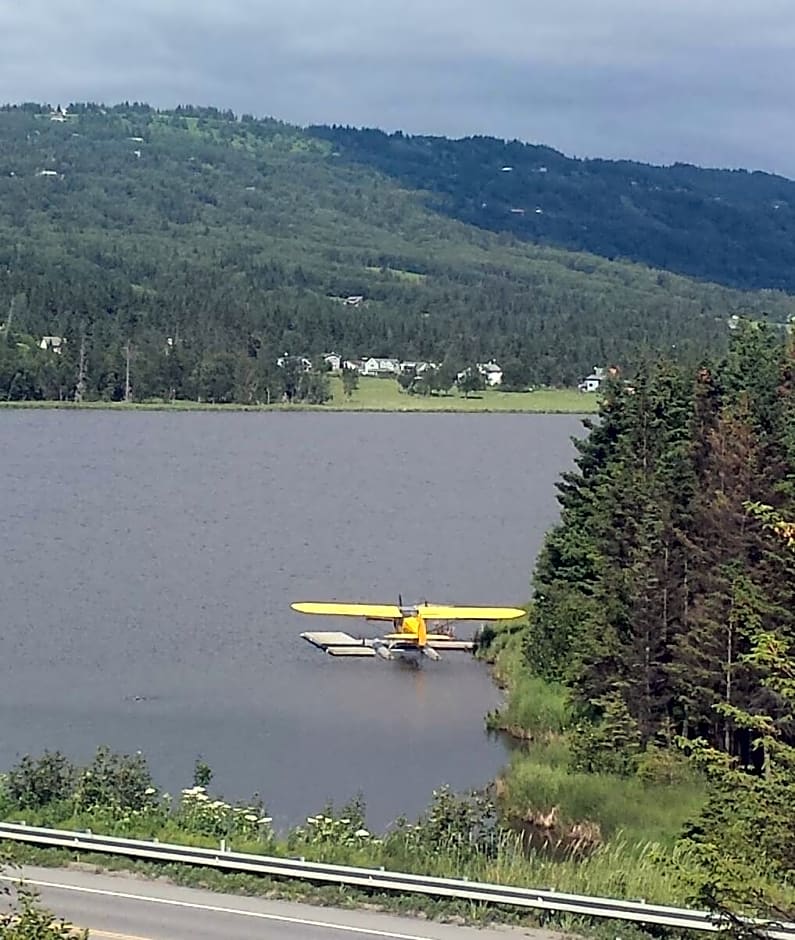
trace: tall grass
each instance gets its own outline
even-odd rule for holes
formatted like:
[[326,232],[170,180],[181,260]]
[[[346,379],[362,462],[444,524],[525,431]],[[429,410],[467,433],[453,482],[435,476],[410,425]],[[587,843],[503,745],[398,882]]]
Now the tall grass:
[[672,845],[680,833],[685,822],[698,815],[705,797],[704,782],[695,774],[673,784],[647,783],[635,776],[627,777],[609,774],[593,774],[572,771],[569,766],[567,746],[562,740],[538,744],[514,753],[505,776],[505,808],[508,813],[521,818],[548,813],[554,806],[558,809],[560,824],[565,826],[586,821],[597,823],[605,840],[620,838],[626,843],[645,843],[651,841]]
[[517,736],[529,739],[546,738],[564,731],[570,720],[568,697],[564,687],[544,680],[529,673],[524,655],[521,625],[514,624],[497,632],[486,654],[493,665],[495,679],[508,690],[507,701],[502,708],[488,716],[487,723],[490,728],[506,730]]
[[705,794],[704,781],[696,774],[682,769],[673,783],[649,782],[635,776],[626,777],[612,774],[591,774],[572,770],[569,742],[572,732],[572,719],[567,689],[531,674],[525,657],[523,622],[513,623],[497,630],[485,654],[493,664],[495,678],[507,689],[507,700],[504,706],[487,718],[488,727],[506,730],[527,742],[516,748],[501,780],[503,810],[509,816],[519,820],[531,819],[554,811],[560,828],[586,822],[598,825],[602,839],[609,841],[619,839],[623,845],[658,843],[672,847],[686,820],[696,816],[703,805]]

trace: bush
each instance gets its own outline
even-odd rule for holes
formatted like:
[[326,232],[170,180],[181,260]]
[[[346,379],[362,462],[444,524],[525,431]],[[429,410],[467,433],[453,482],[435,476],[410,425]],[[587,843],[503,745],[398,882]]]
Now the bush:
[[698,776],[692,765],[682,753],[669,748],[664,748],[649,744],[644,754],[638,759],[637,775],[646,785],[663,785],[672,786],[694,782]]
[[78,808],[106,807],[133,810],[142,810],[156,802],[157,794],[146,761],[139,752],[132,756],[115,754],[105,747],[99,747],[90,765],[78,772],[74,797]]
[[406,851],[423,855],[451,854],[459,858],[480,855],[486,857],[494,854],[502,831],[499,824],[495,805],[488,794],[480,793],[457,795],[447,785],[434,791],[430,806],[414,825],[410,825],[400,819],[389,841],[398,840]]
[[9,789],[9,785],[8,774],[4,774],[0,773],[0,818],[4,818],[13,808],[13,801]]
[[60,752],[45,752],[41,758],[34,759],[27,755],[8,774],[7,787],[11,800],[21,809],[37,809],[53,803],[69,799],[72,795],[75,782],[76,770],[73,764]]
[[630,713],[625,702],[618,692],[612,692],[592,703],[602,714],[596,721],[581,721],[571,733],[572,770],[596,774],[601,773],[624,775],[633,775],[637,769],[641,746],[640,735],[637,723]]
[[193,834],[224,838],[240,837],[247,840],[268,842],[272,839],[271,818],[265,814],[262,802],[258,800],[251,805],[232,805],[221,799],[213,799],[203,786],[195,786],[183,790],[173,817],[174,821],[183,830]]

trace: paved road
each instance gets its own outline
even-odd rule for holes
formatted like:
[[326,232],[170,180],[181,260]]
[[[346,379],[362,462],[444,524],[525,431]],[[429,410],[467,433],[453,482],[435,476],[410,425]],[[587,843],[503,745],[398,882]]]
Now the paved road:
[[127,874],[96,874],[92,871],[68,869],[45,869],[29,867],[23,870],[22,877],[37,889],[43,902],[50,910],[77,925],[90,928],[90,937],[99,940],[265,940],[272,937],[281,940],[393,940],[515,940],[532,935],[535,940],[552,940],[553,934],[542,930],[494,929],[482,930],[429,923],[422,920],[361,911],[345,911],[308,905],[233,896],[174,886],[164,882],[147,880]]

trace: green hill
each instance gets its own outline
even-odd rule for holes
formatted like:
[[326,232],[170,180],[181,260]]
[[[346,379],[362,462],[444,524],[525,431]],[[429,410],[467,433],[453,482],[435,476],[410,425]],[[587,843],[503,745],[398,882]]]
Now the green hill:
[[311,133],[332,143],[346,160],[371,166],[429,195],[428,204],[456,219],[496,232],[508,232],[524,240],[594,253],[610,259],[624,258],[739,288],[795,290],[795,182],[779,176],[743,170],[704,169],[684,164],[662,167],[627,161],[572,159],[550,148],[483,137],[455,140],[384,133],[377,130],[316,126]]
[[[143,105],[73,106],[65,117],[37,104],[0,109],[0,310],[8,324],[0,344],[0,397],[72,397],[82,345],[87,397],[120,397],[128,341],[133,349],[136,397],[207,397],[253,401],[273,378],[275,356],[336,350],[345,356],[378,355],[466,362],[494,356],[519,368],[535,384],[572,384],[595,364],[618,363],[630,369],[648,350],[665,350],[690,360],[725,342],[727,317],[735,312],[784,320],[795,312],[795,300],[775,292],[744,293],[632,264],[528,243],[457,221],[427,206],[427,197],[370,166],[349,161],[327,140],[291,126],[195,107],[162,113]],[[67,337],[61,357],[37,349],[40,336]],[[354,294],[364,298],[358,306],[343,301]]]

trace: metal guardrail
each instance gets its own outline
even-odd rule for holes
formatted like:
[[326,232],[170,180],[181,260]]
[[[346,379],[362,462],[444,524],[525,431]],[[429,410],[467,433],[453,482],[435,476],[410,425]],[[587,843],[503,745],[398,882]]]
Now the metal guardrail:
[[[589,917],[623,920],[690,930],[717,932],[726,929],[727,925],[708,912],[648,904],[642,901],[627,901],[484,883],[313,862],[308,861],[226,851],[223,845],[217,850],[166,843],[132,840],[78,831],[49,829],[17,824],[0,823],[0,839],[44,846],[125,856],[148,861],[190,864],[237,872],[245,872],[362,887],[367,889],[421,894],[556,912],[564,912]],[[770,924],[753,922],[773,940],[795,940],[795,923]]]

